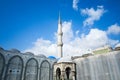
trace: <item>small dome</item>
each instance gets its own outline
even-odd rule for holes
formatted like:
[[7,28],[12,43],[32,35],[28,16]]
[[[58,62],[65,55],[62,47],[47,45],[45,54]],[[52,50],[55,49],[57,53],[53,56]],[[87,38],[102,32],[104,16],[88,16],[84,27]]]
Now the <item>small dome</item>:
[[9,51],[16,53],[20,53],[20,51],[16,49],[12,49]]
[[37,56],[42,58],[46,58],[46,56],[42,54],[38,54]]
[[86,50],[86,54],[92,54],[93,53],[91,49],[87,49],[89,50]]
[[53,56],[50,56],[47,58],[52,59],[57,59]]
[[120,43],[118,43],[115,47],[115,51],[119,51],[120,49]]
[[23,54],[34,56],[35,55],[31,52],[27,52]]
[[118,43],[115,47],[115,48],[120,47],[120,43]]
[[59,59],[57,63],[64,62],[72,62],[71,56],[67,56],[69,57],[64,57]]
[[4,50],[1,46],[0,49],[0,50]]

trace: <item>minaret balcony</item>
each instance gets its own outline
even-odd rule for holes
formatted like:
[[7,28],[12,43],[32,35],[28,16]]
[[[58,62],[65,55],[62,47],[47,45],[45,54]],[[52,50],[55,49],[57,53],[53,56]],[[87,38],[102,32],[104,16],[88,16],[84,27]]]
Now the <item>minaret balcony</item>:
[[63,35],[63,32],[58,32],[58,35]]
[[57,46],[63,46],[63,43],[58,43]]

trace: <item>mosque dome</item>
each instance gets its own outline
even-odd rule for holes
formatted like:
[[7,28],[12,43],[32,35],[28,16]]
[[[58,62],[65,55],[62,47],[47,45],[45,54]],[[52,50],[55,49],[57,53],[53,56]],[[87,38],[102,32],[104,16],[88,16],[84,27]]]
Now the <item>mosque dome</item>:
[[0,50],[4,50],[1,46],[0,49]]
[[16,49],[12,49],[9,51],[16,53],[20,53],[20,51]]
[[46,56],[42,54],[38,54],[37,56],[42,58],[46,58]]
[[116,47],[120,47],[120,43],[118,43],[115,47],[116,49]]
[[117,51],[120,50],[120,43],[118,43],[115,47],[116,52]]
[[53,56],[50,56],[47,58],[52,59],[57,59]]
[[57,63],[64,62],[72,62],[71,56],[67,56],[69,57],[63,57],[58,60]]
[[31,52],[27,52],[23,54],[34,56],[35,55]]

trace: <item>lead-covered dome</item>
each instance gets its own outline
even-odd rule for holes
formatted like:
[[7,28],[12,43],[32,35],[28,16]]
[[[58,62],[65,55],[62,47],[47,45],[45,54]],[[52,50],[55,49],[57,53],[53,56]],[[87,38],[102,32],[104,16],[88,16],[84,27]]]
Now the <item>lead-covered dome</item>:
[[46,56],[42,54],[38,54],[37,56],[42,58],[46,58]]
[[120,47],[120,43],[118,43],[115,47],[116,49],[116,47]]
[[118,43],[115,47],[116,52],[117,51],[120,50],[120,43]]
[[0,49],[0,50],[4,50],[1,46]]
[[34,56],[34,53],[30,52],[27,52],[23,54],[27,55]]
[[63,57],[58,60],[57,63],[64,62],[72,62],[71,56],[67,56],[69,57]]
[[15,53],[20,53],[20,51],[16,49],[12,48],[14,49],[8,50]]

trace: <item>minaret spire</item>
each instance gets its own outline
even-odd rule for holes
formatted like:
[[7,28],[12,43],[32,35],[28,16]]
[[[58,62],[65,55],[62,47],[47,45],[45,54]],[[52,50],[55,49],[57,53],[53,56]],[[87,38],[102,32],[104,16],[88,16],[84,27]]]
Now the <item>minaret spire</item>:
[[61,22],[60,11],[59,13],[58,24],[63,24]]
[[62,30],[62,24],[60,16],[60,11],[59,13],[58,26],[58,33],[57,31],[58,35],[58,40],[57,44],[58,48],[58,56],[59,58],[63,57],[62,50],[63,43],[62,40],[63,33]]

